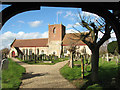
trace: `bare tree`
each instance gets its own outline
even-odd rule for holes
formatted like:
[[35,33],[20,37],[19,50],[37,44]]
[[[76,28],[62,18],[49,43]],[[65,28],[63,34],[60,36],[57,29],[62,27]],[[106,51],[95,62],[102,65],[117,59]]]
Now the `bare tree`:
[[[109,23],[110,22],[106,22],[102,17],[96,17],[89,15],[88,16],[84,13],[81,15],[80,11],[78,11],[77,21],[77,25],[83,26],[82,27],[86,30],[88,31],[85,33],[81,33],[81,31],[75,27],[74,26],[72,27],[80,33],[80,35],[74,34],[78,39],[76,40],[82,40],[90,49],[92,53],[91,60],[91,62],[92,66],[91,64],[92,69],[91,78],[93,82],[97,82],[98,80],[98,74],[99,58],[99,49],[102,44],[107,40],[110,38],[110,33],[112,29],[112,28]],[[98,34],[101,33],[104,35],[100,38],[98,38]]]
[[74,64],[73,63],[73,56],[75,53],[77,48],[76,47],[75,43],[71,41],[71,38],[70,40],[70,44],[67,48],[67,49],[70,53],[70,66],[72,69]]

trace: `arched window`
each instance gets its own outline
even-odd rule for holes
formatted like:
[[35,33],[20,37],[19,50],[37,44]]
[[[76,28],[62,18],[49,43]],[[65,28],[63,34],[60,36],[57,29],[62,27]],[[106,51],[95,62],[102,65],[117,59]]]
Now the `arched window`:
[[56,33],[56,28],[53,28],[53,33]]
[[67,49],[64,49],[64,53],[67,53]]
[[42,49],[41,54],[44,54],[44,50],[43,51]]
[[32,55],[32,49],[29,49],[29,55]]
[[55,55],[55,52],[53,52],[53,55]]

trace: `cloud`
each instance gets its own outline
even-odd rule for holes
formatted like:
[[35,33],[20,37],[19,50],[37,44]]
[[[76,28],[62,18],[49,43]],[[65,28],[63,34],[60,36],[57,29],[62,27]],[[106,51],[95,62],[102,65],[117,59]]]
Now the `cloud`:
[[76,15],[71,12],[73,11],[66,11],[66,15],[63,17],[66,18],[69,16],[74,16]]
[[2,43],[2,45],[0,45],[0,49],[5,48],[5,47],[9,48],[11,43],[12,43],[15,38],[18,39],[29,39],[42,38],[48,38],[48,32],[40,33],[39,32],[27,33],[21,31],[17,33],[14,33],[9,31],[7,32],[6,32],[0,35],[0,40]]
[[111,34],[111,37],[116,38],[116,36],[114,32]]
[[78,23],[74,23],[76,24],[68,24],[66,27],[67,29],[72,28],[74,27],[72,26],[77,27],[81,25]]
[[65,27],[68,28],[72,28],[73,25],[71,24],[69,24]]
[[17,22],[22,23],[26,23],[24,21],[20,20]]
[[32,22],[28,22],[28,24],[32,27],[37,27],[41,25],[43,21],[34,21]]
[[68,29],[67,31],[66,29],[66,33],[77,33],[79,32],[73,29]]
[[84,11],[82,11],[81,14],[81,16],[85,15],[86,16],[93,16],[97,18],[98,18],[100,17],[96,14]]
[[12,24],[11,26],[14,27],[16,25]]

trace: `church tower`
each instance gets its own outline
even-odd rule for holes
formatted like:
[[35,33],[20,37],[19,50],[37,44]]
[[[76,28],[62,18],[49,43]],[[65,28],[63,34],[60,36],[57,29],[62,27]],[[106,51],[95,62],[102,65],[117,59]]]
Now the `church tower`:
[[56,24],[52,25],[48,25],[49,32],[47,33],[49,33],[48,36],[48,40],[49,50],[49,54],[54,54],[60,57],[61,54],[63,49],[62,48],[62,41],[65,35],[65,26],[61,24]]

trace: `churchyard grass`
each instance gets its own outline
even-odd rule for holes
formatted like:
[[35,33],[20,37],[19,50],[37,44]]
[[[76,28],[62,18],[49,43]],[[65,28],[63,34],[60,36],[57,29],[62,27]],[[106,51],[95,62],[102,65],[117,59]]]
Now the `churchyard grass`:
[[25,68],[24,68],[10,59],[8,57],[9,62],[8,69],[4,70],[2,70],[2,87],[3,89],[8,88],[13,90],[17,89],[16,90],[20,87],[19,86],[21,83],[22,74],[25,73]]
[[[72,83],[78,88],[82,88],[83,89],[84,87],[84,90],[97,90],[95,89],[100,90],[102,90],[108,88],[114,88],[114,87],[112,84],[111,86],[112,78],[117,78],[118,70],[117,72],[118,68],[118,65],[116,65],[116,61],[109,61],[111,62],[103,61],[100,57],[99,62],[99,82],[96,84],[92,84],[90,80],[90,65],[87,66],[87,72],[84,73],[85,78],[83,79],[81,79],[81,67],[79,66],[75,66],[72,68],[69,67],[67,63],[62,69],[61,67],[60,71],[61,75]],[[74,61],[74,64],[79,64],[82,62],[78,61]],[[117,88],[117,83],[116,86]]]

